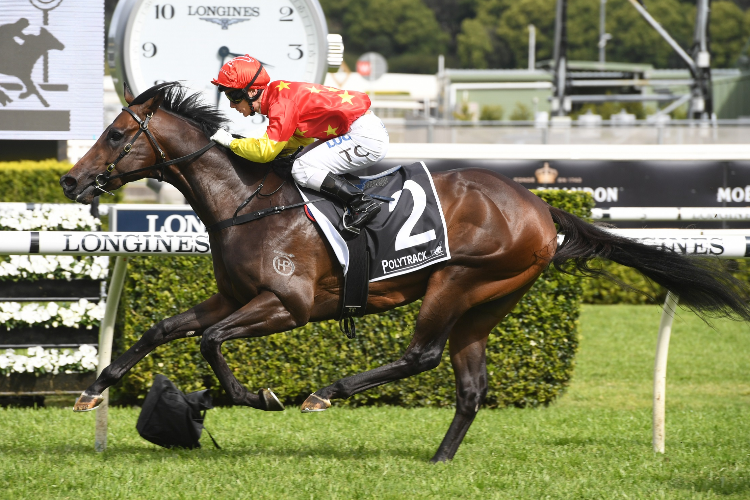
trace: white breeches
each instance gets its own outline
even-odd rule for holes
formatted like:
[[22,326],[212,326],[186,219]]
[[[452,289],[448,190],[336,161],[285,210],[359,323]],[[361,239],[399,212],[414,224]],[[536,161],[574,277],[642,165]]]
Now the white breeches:
[[362,116],[353,122],[348,133],[331,139],[309,151],[295,161],[292,170],[292,176],[300,186],[319,191],[322,183],[328,173],[339,174],[359,170],[374,164],[384,158],[387,152],[389,143],[389,136],[382,121],[375,114],[369,113]]

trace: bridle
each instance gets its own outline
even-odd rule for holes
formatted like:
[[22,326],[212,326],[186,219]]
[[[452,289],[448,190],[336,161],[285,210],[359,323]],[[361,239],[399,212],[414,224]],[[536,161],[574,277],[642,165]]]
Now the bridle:
[[[112,180],[156,168],[159,169],[160,175],[159,180],[163,182],[165,167],[198,157],[217,144],[211,140],[206,146],[192,153],[169,161],[165,161],[166,156],[148,127],[154,113],[147,114],[145,119],[141,120],[130,108],[123,107],[122,110],[128,112],[139,125],[139,129],[132,138],[124,147],[115,160],[107,165],[106,171],[97,175],[94,181],[85,187],[82,192],[92,186],[103,192],[114,196],[114,194],[104,189],[105,185]],[[271,193],[261,193],[264,184],[273,167],[273,162],[269,162],[269,166],[258,186],[254,191],[235,211],[232,218],[221,221],[207,227],[207,232],[215,232],[233,226],[245,224],[252,221],[272,215],[278,214],[286,210],[325,200],[323,198],[315,199],[284,206],[273,206],[246,215],[238,215],[240,211],[256,197],[268,197],[281,190],[286,181],[282,182],[280,186]],[[141,168],[120,174],[111,175],[117,165],[132,149],[133,144],[144,131],[152,146],[158,151],[157,162],[150,166]],[[299,147],[296,152],[279,160],[285,163],[293,162],[303,149]]]
[[[100,191],[114,196],[114,194],[104,189],[104,186],[111,181],[129,175],[153,169],[158,169],[159,173],[158,181],[163,181],[164,177],[164,168],[168,166],[192,159],[201,155],[209,149],[216,145],[215,141],[210,141],[206,146],[194,152],[176,159],[165,161],[166,155],[158,143],[148,127],[149,123],[153,116],[153,113],[147,114],[145,119],[141,120],[134,111],[127,107],[123,107],[122,110],[130,114],[133,119],[138,123],[139,129],[128,143],[124,147],[115,160],[107,165],[106,171],[97,175],[94,180],[82,190],[82,192],[92,186]],[[144,133],[153,147],[157,152],[157,163],[150,166],[138,169],[120,174],[112,175],[118,163],[132,150],[132,146],[142,133]]]

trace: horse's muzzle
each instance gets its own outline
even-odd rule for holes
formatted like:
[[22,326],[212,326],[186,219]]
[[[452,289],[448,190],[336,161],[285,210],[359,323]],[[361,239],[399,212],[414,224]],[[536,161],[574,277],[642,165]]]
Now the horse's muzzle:
[[59,182],[66,196],[71,199],[75,199],[74,191],[78,184],[77,180],[72,175],[66,174],[61,177]]

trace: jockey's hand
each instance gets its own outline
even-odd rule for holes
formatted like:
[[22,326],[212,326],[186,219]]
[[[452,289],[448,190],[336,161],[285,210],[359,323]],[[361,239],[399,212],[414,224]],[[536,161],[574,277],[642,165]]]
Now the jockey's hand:
[[235,138],[229,132],[221,128],[209,139],[225,147],[230,147],[231,143]]

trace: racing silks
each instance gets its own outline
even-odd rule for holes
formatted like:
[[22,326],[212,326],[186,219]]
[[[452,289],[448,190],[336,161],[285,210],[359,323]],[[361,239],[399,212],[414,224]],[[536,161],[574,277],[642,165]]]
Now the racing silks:
[[299,146],[310,145],[315,139],[326,140],[346,134],[349,130],[352,123],[369,109],[371,102],[366,94],[355,91],[347,91],[315,84],[300,82],[274,81],[267,86],[261,97],[261,113],[268,117],[269,122],[266,132],[262,138],[234,139],[229,147],[234,153],[255,162],[265,163],[272,160],[283,151],[293,152]]

